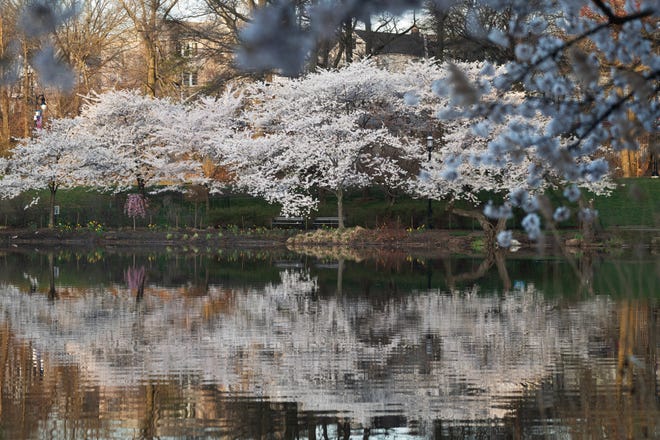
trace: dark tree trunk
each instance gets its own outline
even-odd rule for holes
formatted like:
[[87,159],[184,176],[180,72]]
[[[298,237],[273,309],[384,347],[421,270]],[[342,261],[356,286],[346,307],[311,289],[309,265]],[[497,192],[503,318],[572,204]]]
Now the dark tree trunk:
[[48,228],[52,229],[55,225],[55,217],[54,210],[56,193],[58,188],[58,185],[51,181],[48,185],[50,191],[49,206],[49,219]]
[[449,11],[430,5],[429,8],[429,13],[431,17],[436,36],[436,41],[432,51],[432,55],[441,62],[444,58],[446,35],[446,26],[449,15]]
[[368,57],[372,55],[373,49],[373,35],[371,17],[369,16],[364,20],[365,28],[365,55]]
[[345,36],[344,34],[345,44],[346,64],[349,64],[353,62],[353,45],[354,41],[353,36],[353,23],[352,19],[345,20]]
[[145,179],[140,176],[138,176],[137,178],[136,176],[136,180],[138,191],[139,193],[144,196],[145,195],[145,191],[146,185]]
[[345,228],[344,219],[343,195],[343,190],[344,189],[340,188],[336,191],[337,202],[338,224],[338,228],[341,229]]

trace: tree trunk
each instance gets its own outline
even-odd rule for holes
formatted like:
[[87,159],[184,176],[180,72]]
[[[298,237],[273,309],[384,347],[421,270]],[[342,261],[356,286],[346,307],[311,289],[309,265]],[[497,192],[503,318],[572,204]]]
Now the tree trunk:
[[[1,85],[0,88],[0,119],[2,120],[2,124],[0,128],[0,155],[5,153],[9,148],[10,141],[9,120],[9,101],[10,97],[9,86]],[[4,51],[5,46],[4,29],[4,24],[3,19],[0,15],[0,59],[3,59],[5,54]],[[4,67],[0,66],[0,75],[4,76]]]
[[146,183],[145,180],[140,176],[139,175],[136,179],[137,186],[138,190],[138,193],[142,195],[144,198],[145,194]]
[[144,43],[147,54],[148,69],[147,74],[146,89],[146,93],[153,97],[157,97],[157,51],[152,42],[148,41]]
[[10,101],[8,86],[0,86],[0,117],[2,120],[2,124],[0,130],[0,156],[5,154],[9,151],[11,137],[9,121],[9,113]]
[[354,44],[353,35],[353,23],[352,19],[348,19],[345,23],[345,39],[346,43],[345,48],[346,60],[346,64],[351,64],[353,61],[353,42]]
[[323,41],[321,47],[321,55],[320,53],[321,61],[321,67],[326,68],[326,69],[330,67],[329,65],[330,59],[330,43],[327,41]]
[[[31,74],[23,74],[23,103],[24,107],[23,122],[23,138],[29,138],[32,133],[32,109],[30,105],[32,92]],[[23,55],[24,59],[23,68],[23,72],[30,72],[31,69],[28,63],[29,58],[28,57],[27,43],[23,43]]]
[[336,191],[337,202],[338,224],[338,228],[341,229],[345,228],[344,219],[343,196],[343,190],[344,189],[340,188]]
[[49,219],[48,228],[53,229],[55,224],[54,222],[55,220],[54,208],[55,202],[55,198],[58,186],[58,185],[51,181],[48,186],[50,191],[49,210]]
[[649,171],[653,154],[650,148],[651,143],[650,141],[651,137],[648,133],[643,135],[638,138],[639,146],[638,155],[637,153],[638,158],[636,170],[636,177],[646,176]]
[[341,62],[342,55],[344,54],[345,48],[345,42],[343,38],[339,41],[337,52],[334,59],[332,63],[332,68],[337,68]]
[[[582,234],[583,245],[588,246],[592,244],[594,240],[594,233],[595,219],[582,219],[580,222],[580,227]],[[579,203],[579,207],[581,211],[588,209],[593,213],[594,211],[593,199],[586,202],[584,198],[580,198]]]
[[373,53],[373,34],[371,18],[368,14],[364,21],[365,27],[365,56],[370,57]]
[[620,153],[621,162],[621,166],[623,177],[627,178],[632,177],[636,177],[636,164],[637,160],[635,152],[630,150],[625,150]]
[[437,44],[435,48],[434,53],[435,58],[439,61],[443,61],[444,57],[445,47],[446,32],[445,31],[446,22],[448,15],[446,11],[434,10],[433,12],[434,18],[435,30],[437,37]]

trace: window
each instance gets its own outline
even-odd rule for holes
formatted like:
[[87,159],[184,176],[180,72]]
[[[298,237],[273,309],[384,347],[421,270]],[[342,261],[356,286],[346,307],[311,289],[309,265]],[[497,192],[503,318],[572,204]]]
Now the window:
[[185,86],[190,87],[197,86],[198,84],[198,76],[197,72],[185,72],[183,73],[182,84]]
[[191,57],[197,54],[197,42],[193,41],[183,41],[181,44],[180,49],[180,53],[182,57],[187,58]]

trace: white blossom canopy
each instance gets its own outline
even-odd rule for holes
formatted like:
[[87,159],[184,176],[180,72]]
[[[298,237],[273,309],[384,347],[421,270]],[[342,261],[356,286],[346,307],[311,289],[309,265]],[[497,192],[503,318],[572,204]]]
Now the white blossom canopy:
[[337,71],[324,70],[310,74],[296,80],[281,78],[271,83],[261,83],[247,89],[246,95],[253,104],[245,111],[245,119],[250,125],[225,153],[225,162],[235,170],[238,185],[253,194],[281,204],[283,213],[288,215],[305,214],[317,206],[317,190],[326,190],[336,194],[340,204],[343,191],[349,188],[358,188],[377,183],[389,186],[403,186],[407,172],[401,163],[419,150],[418,142],[411,143],[405,136],[394,136],[380,118],[381,114],[400,100],[388,80],[393,75],[368,62],[361,62]]
[[[658,80],[660,76],[660,57],[658,50],[658,20],[660,4],[657,0],[475,0],[470,3],[467,22],[469,31],[476,40],[486,40],[512,50],[517,58],[497,71],[492,80],[498,98],[522,87],[526,91],[523,102],[518,105],[500,103],[458,68],[453,69],[449,83],[453,102],[459,106],[462,117],[476,120],[494,118],[507,121],[506,127],[491,135],[501,140],[516,139],[512,143],[493,140],[491,147],[504,154],[528,151],[537,157],[537,162],[570,180],[591,179],[602,173],[602,164],[588,169],[581,165],[583,158],[592,156],[602,145],[610,145],[615,149],[638,149],[643,139],[657,139],[660,108]],[[297,73],[304,65],[311,44],[331,34],[347,16],[362,19],[383,10],[398,13],[422,5],[422,0],[368,0],[357,2],[330,1],[314,3],[305,11],[311,24],[302,30],[291,16],[295,10],[291,1],[275,2],[262,9],[242,34],[243,48],[238,55],[238,62],[247,69],[258,70],[275,68],[287,73]],[[481,10],[506,11],[510,17],[505,28],[482,29],[479,16]],[[430,0],[439,12],[466,3],[460,0]],[[520,130],[521,126],[537,126],[540,130]],[[443,116],[457,116],[458,110]],[[654,155],[660,155],[656,145]]]
[[[435,114],[439,116],[429,127],[429,133],[434,135],[431,160],[421,160],[421,170],[417,178],[410,183],[411,192],[421,197],[461,199],[476,203],[478,194],[483,192],[506,193],[512,190],[534,192],[566,183],[577,183],[597,193],[604,193],[611,189],[611,183],[607,176],[607,163],[603,160],[586,155],[573,163],[569,157],[563,174],[550,162],[540,160],[538,149],[543,149],[544,145],[534,146],[525,145],[525,139],[541,136],[548,118],[533,110],[525,117],[510,113],[508,109],[525,107],[526,94],[518,91],[498,92],[491,83],[504,68],[492,66],[488,63],[450,63],[440,64],[431,62],[409,63],[404,73],[411,83],[406,99],[422,114]],[[500,110],[484,115],[467,117],[460,112],[460,105],[465,98],[455,91],[464,87],[473,88],[473,94],[479,94],[482,101]],[[559,162],[565,155],[561,155],[554,162]]]
[[200,157],[196,155],[192,145],[184,139],[178,142],[171,138],[164,138],[161,133],[161,128],[169,123],[173,115],[181,111],[178,105],[165,99],[154,99],[135,91],[113,91],[90,97],[78,120],[80,130],[86,134],[89,149],[94,152],[106,188],[117,192],[129,189],[135,186],[156,185],[164,189],[180,189],[189,184],[204,184],[207,180],[204,176]]
[[82,186],[94,187],[99,183],[96,165],[98,160],[86,147],[89,140],[86,133],[80,130],[77,119],[59,119],[52,121],[50,128],[37,131],[34,138],[25,140],[12,150],[12,155],[5,165],[6,174],[0,182],[3,197],[13,197],[26,190],[50,188],[54,190]]

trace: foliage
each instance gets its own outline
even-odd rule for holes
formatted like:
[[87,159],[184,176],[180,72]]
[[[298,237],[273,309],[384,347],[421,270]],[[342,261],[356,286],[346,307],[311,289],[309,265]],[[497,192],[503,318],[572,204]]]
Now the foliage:
[[[465,200],[475,204],[479,204],[479,194],[483,192],[499,193],[518,192],[542,192],[544,188],[553,186],[562,181],[564,177],[550,169],[544,179],[530,179],[530,170],[536,167],[534,149],[517,151],[513,154],[499,154],[493,150],[494,143],[514,142],[505,129],[511,124],[518,126],[518,136],[525,136],[540,130],[546,121],[541,117],[529,124],[517,117],[487,118],[482,116],[469,118],[456,116],[444,121],[431,121],[427,129],[432,142],[429,160],[420,160],[421,169],[418,178],[409,182],[409,191],[417,196],[438,199]],[[514,106],[521,105],[525,97],[522,92],[509,92],[505,94],[495,94],[491,81],[496,71],[487,63],[476,63],[438,64],[431,62],[410,63],[403,74],[410,79],[410,95],[414,96],[414,105],[421,114],[446,114],[456,111],[456,97],[445,96],[445,90],[459,70],[465,79],[474,82],[481,92],[493,105]],[[608,190],[610,186],[606,179],[597,183],[580,178],[580,183],[600,192]],[[591,158],[585,158],[585,165],[592,163]]]
[[94,232],[99,233],[103,232],[104,229],[102,224],[94,220],[92,220],[87,223],[87,229],[90,231]]

